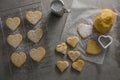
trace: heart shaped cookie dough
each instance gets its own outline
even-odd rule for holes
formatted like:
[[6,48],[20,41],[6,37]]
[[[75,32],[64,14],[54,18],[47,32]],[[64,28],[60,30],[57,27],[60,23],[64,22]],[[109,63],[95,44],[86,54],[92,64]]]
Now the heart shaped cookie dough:
[[25,53],[23,52],[17,52],[19,53],[15,52],[17,53],[13,53],[10,58],[12,63],[17,67],[19,68],[20,67],[26,62],[27,57]]
[[80,57],[80,52],[78,51],[72,51],[72,50],[68,52],[68,55],[71,60],[74,61]]
[[40,11],[28,11],[26,14],[26,18],[30,23],[34,25],[40,20],[42,16],[42,12]]
[[12,47],[17,48],[20,44],[22,41],[22,35],[20,34],[16,34],[14,35],[10,35],[7,37],[7,41],[9,45],[14,46]]
[[64,72],[69,66],[69,62],[67,61],[57,61],[57,63],[56,64],[58,69],[62,72]]
[[98,54],[101,52],[101,48],[100,45],[95,41],[97,40],[92,39],[88,41],[86,50],[87,54],[97,55]]
[[67,44],[66,43],[62,43],[56,46],[56,51],[62,53],[62,54],[66,54],[67,50]]
[[72,68],[80,72],[80,70],[81,72],[84,66],[84,61],[82,60],[77,60],[77,61],[72,63]]
[[77,36],[71,36],[73,37],[69,37],[67,38],[67,42],[71,47],[75,48],[73,47],[76,47],[77,43],[78,45],[79,39]]
[[43,35],[43,30],[41,29],[37,29],[35,30],[30,30],[27,34],[28,39],[35,43],[39,42],[40,38],[41,39]]
[[39,48],[34,49],[36,48],[31,49],[30,52],[30,56],[34,61],[39,62],[45,57],[46,52],[44,48],[42,47],[37,47]]
[[7,18],[6,23],[7,27],[11,30],[13,31],[17,29],[16,28],[20,25],[20,18],[19,17],[15,17],[13,18]]
[[82,38],[85,38],[91,35],[92,33],[92,29],[94,28],[90,25],[84,24],[82,23],[78,25],[77,30],[79,34],[80,34]]

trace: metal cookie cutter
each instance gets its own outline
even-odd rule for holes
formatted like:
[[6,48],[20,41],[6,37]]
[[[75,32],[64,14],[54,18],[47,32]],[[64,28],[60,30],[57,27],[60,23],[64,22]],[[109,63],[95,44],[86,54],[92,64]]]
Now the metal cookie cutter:
[[65,13],[69,13],[70,11],[70,9],[66,9],[64,5],[64,2],[61,0],[54,0],[51,4],[50,8],[51,6],[51,12],[57,15],[57,16],[61,16]]
[[98,41],[105,50],[108,46],[110,46],[113,41],[113,38],[111,36],[107,35],[101,35],[100,37],[99,35]]

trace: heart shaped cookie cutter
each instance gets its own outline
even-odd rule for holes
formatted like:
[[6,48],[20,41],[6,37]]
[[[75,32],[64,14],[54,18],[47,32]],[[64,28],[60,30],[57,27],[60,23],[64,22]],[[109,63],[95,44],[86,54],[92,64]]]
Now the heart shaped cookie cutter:
[[[113,41],[113,38],[110,36],[109,35],[101,35],[101,36],[99,36],[98,41],[103,48],[105,49],[112,44]],[[107,40],[104,40],[104,39],[107,39]],[[103,40],[102,39],[103,39]],[[109,40],[109,41],[108,41]]]

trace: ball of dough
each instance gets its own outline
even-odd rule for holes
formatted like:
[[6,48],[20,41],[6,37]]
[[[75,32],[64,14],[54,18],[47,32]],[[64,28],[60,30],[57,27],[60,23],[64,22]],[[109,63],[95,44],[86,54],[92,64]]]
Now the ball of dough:
[[112,26],[114,22],[115,16],[115,14],[112,10],[108,9],[103,9],[97,16],[94,22],[94,26],[97,31],[101,34],[104,34],[108,32]]

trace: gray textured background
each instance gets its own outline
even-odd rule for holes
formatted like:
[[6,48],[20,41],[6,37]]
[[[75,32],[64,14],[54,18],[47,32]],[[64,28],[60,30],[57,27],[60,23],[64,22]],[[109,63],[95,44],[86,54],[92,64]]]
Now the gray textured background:
[[[7,57],[4,56],[5,53],[4,52],[5,48],[1,47],[3,46],[2,38],[2,34],[0,33],[0,80],[120,80],[120,49],[120,44],[118,44],[115,52],[113,53],[108,53],[105,58],[104,63],[101,65],[94,64],[86,61],[85,66],[82,72],[80,74],[69,67],[64,73],[61,73],[56,69],[55,64],[56,60],[61,59],[62,59],[63,56],[59,55],[56,54],[54,50],[56,44],[58,44],[60,39],[61,33],[64,27],[65,22],[67,15],[67,14],[60,18],[54,16],[50,14],[49,14],[46,20],[47,21],[47,25],[46,30],[47,30],[45,44],[47,45],[45,46],[47,49],[47,55],[41,63],[34,63],[33,61],[29,60],[28,61],[22,68],[18,69],[13,66],[8,60]],[[39,1],[37,0],[0,0],[0,10],[6,9],[8,8],[12,8],[23,5],[28,4]],[[120,4],[120,0],[85,0],[86,3],[96,5],[103,8],[113,8],[112,4],[118,5]],[[47,13],[50,9],[49,7],[52,0],[42,0],[43,5],[44,3],[45,13]],[[70,7],[72,0],[64,0],[66,7]],[[117,33],[119,34],[115,36],[117,36],[119,41],[120,41],[120,35],[119,37],[120,32],[120,28],[118,27]],[[120,7],[117,7],[118,11],[120,11]],[[119,17],[117,20],[120,21]],[[1,16],[1,11],[0,14]],[[120,26],[119,24],[118,26]],[[1,28],[0,31],[1,32]]]

